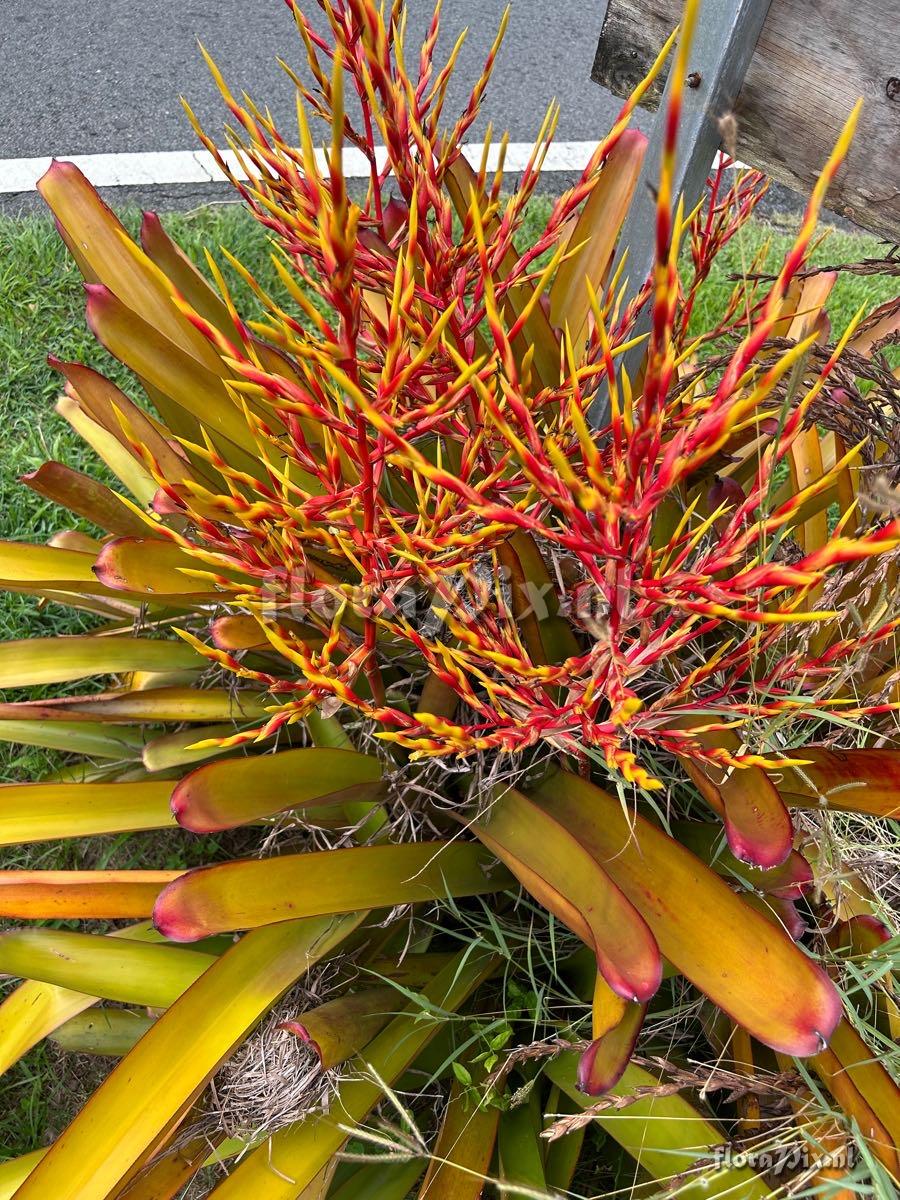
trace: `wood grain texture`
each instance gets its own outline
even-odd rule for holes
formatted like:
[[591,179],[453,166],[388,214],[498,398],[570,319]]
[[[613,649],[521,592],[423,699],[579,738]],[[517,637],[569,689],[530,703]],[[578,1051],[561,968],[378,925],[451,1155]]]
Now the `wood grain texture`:
[[[742,90],[731,107],[737,119],[736,151],[740,159],[764,170],[779,182],[806,193],[822,167],[854,103],[861,96],[865,102],[856,138],[847,160],[829,191],[828,207],[860,225],[896,242],[900,239],[900,0],[774,0]],[[625,96],[644,75],[664,40],[679,21],[681,0],[610,0],[592,72],[593,78],[617,95]],[[661,84],[649,95],[647,107],[657,107],[662,90]]]

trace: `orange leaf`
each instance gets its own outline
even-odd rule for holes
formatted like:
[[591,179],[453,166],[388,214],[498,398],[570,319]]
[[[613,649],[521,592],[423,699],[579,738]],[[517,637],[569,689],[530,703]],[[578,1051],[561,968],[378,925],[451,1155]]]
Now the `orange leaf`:
[[642,916],[576,835],[547,810],[513,788],[503,791],[491,804],[488,814],[471,826],[479,838],[503,860],[529,892],[560,919],[594,951],[599,969],[613,991],[629,1000],[648,1000],[656,991],[662,978],[662,965],[655,940]]
[[541,784],[534,797],[608,873],[643,916],[657,940],[661,953],[736,1021],[769,1046],[800,1056],[815,1054],[832,1033],[841,1015],[841,1001],[830,979],[782,931],[752,909],[695,856],[638,814],[627,814],[619,802],[589,782],[561,770]]
[[211,832],[235,827],[288,809],[312,805],[328,805],[376,798],[381,788],[382,769],[378,759],[350,750],[313,747],[286,751],[278,755],[235,759],[211,763],[198,768],[179,782],[173,791],[172,807],[179,824],[195,833]]
[[12,870],[0,872],[0,916],[31,920],[136,919],[150,917],[157,897],[164,887],[180,875],[181,871],[69,871]]

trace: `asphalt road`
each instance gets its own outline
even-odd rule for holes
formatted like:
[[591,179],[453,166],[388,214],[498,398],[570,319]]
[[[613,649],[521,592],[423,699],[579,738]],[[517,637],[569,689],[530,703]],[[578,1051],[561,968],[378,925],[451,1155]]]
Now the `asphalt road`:
[[[279,54],[297,68],[304,53],[284,0],[59,0],[37,5],[33,0],[0,0],[0,158],[135,151],[194,149],[194,137],[178,100],[186,95],[206,128],[214,134],[223,126],[223,109],[196,46],[199,37],[216,60],[234,91],[246,89],[292,127],[293,88],[274,60]],[[563,105],[558,135],[561,140],[598,140],[618,111],[618,102],[590,81],[589,73],[600,25],[600,0],[513,0],[510,27],[484,110],[496,129],[508,129],[514,142],[532,139],[548,102],[555,97]],[[445,0],[441,46],[446,50],[461,29],[470,27],[454,95],[458,100],[476,78],[505,6],[505,0]],[[409,0],[408,46],[418,47],[431,12],[432,0]],[[304,0],[309,12],[318,9],[314,0]]]
[[[301,71],[305,54],[284,0],[139,0],[0,0],[0,160],[107,153],[193,150],[199,147],[178,98],[185,95],[207,131],[218,140],[227,114],[198,50],[198,38],[207,47],[235,93],[245,90],[273,111],[285,131],[295,128],[294,88],[275,60],[280,56]],[[558,141],[595,143],[608,129],[622,103],[590,81],[590,70],[601,24],[601,0],[510,0],[510,25],[478,123],[468,137],[478,140],[488,119],[497,133],[507,129],[513,142],[531,142],[551,99],[561,102]],[[464,101],[480,72],[507,0],[444,0],[439,63],[463,28],[469,28],[446,110],[449,119]],[[166,209],[232,197],[224,185],[108,189],[110,201]],[[417,51],[431,16],[433,0],[408,0],[407,46]],[[34,193],[0,194],[0,212],[20,212],[42,207]],[[798,198],[778,186],[767,196],[766,211],[780,214],[797,212]],[[572,181],[564,174],[548,175],[542,186],[555,192]],[[322,21],[316,0],[301,0],[310,17]],[[647,130],[652,117],[638,112],[634,123]]]

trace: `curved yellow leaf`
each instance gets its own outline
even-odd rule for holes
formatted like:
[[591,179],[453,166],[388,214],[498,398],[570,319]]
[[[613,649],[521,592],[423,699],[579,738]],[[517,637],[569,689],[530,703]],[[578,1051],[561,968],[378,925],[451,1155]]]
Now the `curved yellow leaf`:
[[66,1051],[82,1054],[121,1057],[127,1054],[153,1023],[155,1018],[126,1008],[95,1007],[72,1017],[49,1035],[49,1039]]
[[189,645],[180,641],[167,641],[130,637],[102,637],[79,635],[0,642],[0,687],[21,687],[71,681],[91,676],[144,670],[149,671],[179,670],[205,666],[205,660]]
[[[127,783],[60,783],[8,784],[0,786],[0,845],[169,827],[175,824],[170,808],[171,781],[139,781]],[[0,721],[0,738],[4,723]]]
[[15,584],[21,588],[42,586],[62,590],[83,591],[99,591],[103,590],[93,574],[93,555],[77,551],[13,541],[1,541],[0,546],[0,580],[5,588]]
[[60,397],[55,406],[56,411],[95,452],[117,478],[132,494],[141,507],[148,509],[157,490],[156,482],[148,470],[129,448],[122,445],[120,438],[106,426],[93,419],[76,396],[67,394]]
[[[21,985],[8,995],[0,1006],[0,1075],[45,1037],[69,1019],[96,1004],[99,997],[44,983],[30,981]],[[143,941],[160,941],[159,934],[146,923],[111,933],[109,937]]]
[[438,842],[397,845],[387,844],[291,855],[264,860],[239,861],[193,870],[173,882],[160,896],[154,911],[154,925],[173,941],[193,941],[213,933],[253,928],[296,918],[348,912],[361,908],[375,908],[496,892],[510,886],[511,878],[481,847],[471,843]]
[[210,832],[230,828],[292,808],[373,799],[380,790],[382,767],[376,758],[352,750],[312,747],[286,751],[280,754],[215,762],[198,768],[178,783],[172,794],[172,807],[179,824],[195,832]]
[[816,1054],[834,1031],[842,1011],[840,997],[827,975],[764,916],[751,908],[695,856],[640,815],[626,813],[619,801],[590,783],[561,770],[541,784],[534,796],[601,864],[641,912],[656,937],[661,953],[751,1034],[777,1050],[801,1056]]
[[[0,741],[53,749],[69,754],[80,754],[89,758],[111,759],[120,762],[139,760],[144,743],[144,730],[131,726],[108,726],[100,722],[82,721],[0,719]],[[0,845],[6,823],[4,811],[0,807]],[[5,787],[12,785],[0,785],[0,806],[3,802]]]
[[[230,949],[165,1013],[113,1071],[19,1189],[18,1200],[106,1200],[125,1179],[162,1132],[279,997],[321,957],[327,954],[361,923],[362,914],[352,914],[337,920],[292,921],[252,932]],[[139,1106],[133,1105],[135,1094],[142,1098]]]
[[[11,704],[0,703],[0,718],[26,720],[76,720],[93,718],[99,722],[136,722],[159,723],[164,722],[249,721],[265,719],[268,708],[263,697],[253,691],[176,686],[152,686],[128,691],[114,691],[84,696],[68,696],[46,701],[33,701]],[[130,675],[131,686],[145,681],[141,675]],[[157,680],[164,677],[154,673],[152,679]],[[202,660],[195,659],[196,666],[202,665]]]
[[0,1163],[0,1200],[11,1200],[20,1186],[48,1151],[42,1148],[25,1155]]
[[168,1007],[217,960],[216,956],[179,947],[70,931],[40,928],[36,929],[16,929],[0,935],[0,972],[77,991],[104,999],[156,1008]]

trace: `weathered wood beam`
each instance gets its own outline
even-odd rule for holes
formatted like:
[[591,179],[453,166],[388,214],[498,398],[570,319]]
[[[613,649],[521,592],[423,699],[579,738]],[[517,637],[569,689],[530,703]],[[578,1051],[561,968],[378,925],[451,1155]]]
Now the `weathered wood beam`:
[[[899,0],[773,0],[741,90],[730,109],[737,121],[736,149],[740,159],[764,170],[776,180],[802,192],[808,192],[826,160],[854,103],[861,95],[865,102],[856,138],[847,160],[829,191],[828,207],[893,242],[900,242],[900,56],[898,52]],[[680,18],[681,0],[609,0],[592,75],[595,80],[622,97],[647,71],[659,48]],[[648,98],[648,108],[659,104],[661,85]]]

